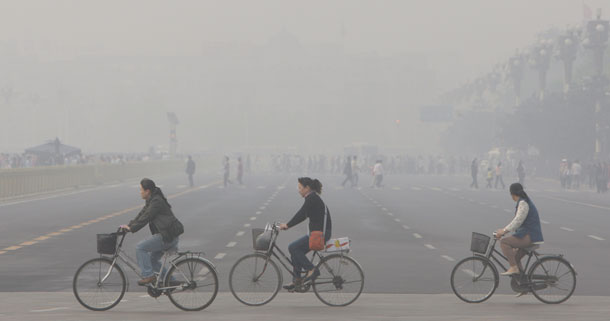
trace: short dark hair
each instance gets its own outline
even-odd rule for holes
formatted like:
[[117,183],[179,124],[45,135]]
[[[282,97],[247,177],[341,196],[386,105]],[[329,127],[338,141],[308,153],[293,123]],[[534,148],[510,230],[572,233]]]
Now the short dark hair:
[[152,191],[156,189],[156,184],[151,179],[147,178],[143,178],[140,183],[140,184],[144,190],[148,190]]

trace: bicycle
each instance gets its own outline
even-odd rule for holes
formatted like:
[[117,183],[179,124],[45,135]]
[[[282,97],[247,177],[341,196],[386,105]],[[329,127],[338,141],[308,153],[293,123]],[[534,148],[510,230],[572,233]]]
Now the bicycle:
[[[126,232],[119,230],[118,232],[107,234],[98,234],[98,251],[100,257],[89,260],[79,267],[75,274],[73,281],[73,291],[78,302],[86,308],[95,311],[103,311],[111,309],[121,301],[127,289],[128,283],[122,268],[118,263],[120,261],[131,269],[137,275],[142,278],[136,267],[137,262],[124,252],[122,248]],[[167,295],[171,302],[180,309],[187,311],[197,311],[207,308],[214,300],[218,291],[218,280],[216,268],[210,261],[202,257],[203,253],[199,252],[178,252],[176,247],[163,252],[161,272],[156,272],[156,281],[151,284],[146,285],[148,294],[153,298],[157,298],[162,295]],[[117,236],[121,237],[117,247]]]
[[[569,299],[574,292],[576,285],[576,273],[571,263],[561,255],[551,254],[541,254],[536,251],[541,244],[535,244],[525,249],[527,260],[525,267],[519,274],[511,275],[511,289],[518,293],[532,293],[540,301],[547,304],[559,304]],[[471,244],[472,257],[467,257],[456,264],[451,273],[451,286],[454,293],[462,300],[469,303],[482,303],[491,297],[499,285],[499,274],[494,262],[500,266],[505,272],[507,269],[496,256],[508,261],[506,257],[495,248],[498,239],[494,232],[493,243],[489,247],[490,237],[486,235],[473,232]]]
[[[231,292],[238,301],[248,306],[261,306],[268,303],[275,298],[283,283],[283,277],[280,269],[273,259],[274,256],[293,278],[293,262],[288,258],[276,244],[280,229],[276,222],[271,225],[267,224],[266,229],[253,229],[252,233],[255,253],[249,254],[242,257],[233,265],[229,277],[229,284]],[[327,243],[325,252],[331,254],[325,256],[318,251],[313,252],[311,262],[318,260],[318,264],[313,264],[320,273],[318,277],[305,283],[297,282],[294,292],[305,293],[311,288],[317,297],[325,304],[331,306],[346,306],[354,302],[361,294],[364,284],[364,274],[360,265],[348,255],[350,242],[348,238],[333,239]]]

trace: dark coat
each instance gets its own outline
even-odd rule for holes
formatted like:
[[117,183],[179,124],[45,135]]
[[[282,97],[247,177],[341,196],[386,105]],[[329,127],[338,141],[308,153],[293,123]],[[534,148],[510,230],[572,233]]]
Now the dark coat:
[[152,235],[160,233],[163,237],[163,241],[167,243],[171,242],[176,237],[183,233],[183,226],[174,215],[171,209],[171,206],[159,188],[156,188],[152,193],[145,205],[136,217],[136,218],[129,223],[130,230],[135,233],[148,224]]

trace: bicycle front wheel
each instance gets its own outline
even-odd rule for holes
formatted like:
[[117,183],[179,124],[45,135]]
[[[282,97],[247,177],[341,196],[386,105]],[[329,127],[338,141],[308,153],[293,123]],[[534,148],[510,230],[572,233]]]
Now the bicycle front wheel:
[[218,278],[215,268],[208,262],[200,258],[187,258],[176,263],[171,268],[166,275],[165,287],[169,288],[166,292],[171,302],[177,307],[186,311],[199,311],[204,309],[210,305],[214,300],[218,291]]
[[313,290],[317,297],[324,303],[330,306],[346,306],[351,304],[359,297],[362,292],[364,284],[364,274],[360,266],[355,260],[348,256],[337,254],[324,257],[318,265],[317,268],[320,274],[313,282]]
[[485,258],[475,256],[464,259],[456,264],[451,275],[451,286],[454,293],[462,300],[469,303],[479,303],[483,302],[491,297],[497,288],[499,280],[499,276],[497,271],[490,261]]
[[559,257],[546,257],[537,262],[530,270],[529,277],[531,284],[531,290],[535,297],[544,303],[551,304],[558,304],[563,302],[570,298],[575,289],[576,283],[576,273],[570,263],[564,259]]
[[278,293],[282,284],[282,276],[278,267],[274,261],[266,255],[259,253],[254,253],[241,258],[235,263],[230,272],[229,279],[230,290],[237,300],[246,305],[253,306],[261,306],[271,301]]
[[123,297],[126,290],[126,280],[123,272],[118,265],[112,265],[112,260],[105,258],[97,258],[85,262],[77,271],[73,280],[73,292],[78,302],[88,309],[96,311],[102,311],[110,309],[118,304]]

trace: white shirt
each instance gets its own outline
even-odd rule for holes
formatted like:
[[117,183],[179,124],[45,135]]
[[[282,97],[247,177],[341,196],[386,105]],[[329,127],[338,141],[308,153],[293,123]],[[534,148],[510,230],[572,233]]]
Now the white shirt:
[[520,201],[518,205],[517,211],[515,216],[513,220],[503,229],[510,232],[515,232],[523,223],[527,217],[529,212],[529,206],[527,202],[525,201]]
[[383,167],[381,163],[378,163],[374,165],[373,171],[374,175],[383,175]]
[[581,165],[577,163],[573,163],[572,166],[571,171],[572,175],[581,175],[582,170],[582,166]]

